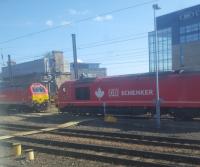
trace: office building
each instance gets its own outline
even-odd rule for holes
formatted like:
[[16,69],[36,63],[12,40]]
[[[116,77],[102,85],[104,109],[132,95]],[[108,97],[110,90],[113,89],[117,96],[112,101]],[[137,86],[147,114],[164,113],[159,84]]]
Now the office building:
[[[157,31],[158,37],[157,44],[157,48],[159,60],[159,71],[170,71],[179,70],[196,71],[200,71],[200,5],[194,6],[158,17],[156,18],[157,26]],[[155,48],[155,31],[149,32],[149,36],[148,40],[149,44],[149,71],[153,73],[156,69]]]

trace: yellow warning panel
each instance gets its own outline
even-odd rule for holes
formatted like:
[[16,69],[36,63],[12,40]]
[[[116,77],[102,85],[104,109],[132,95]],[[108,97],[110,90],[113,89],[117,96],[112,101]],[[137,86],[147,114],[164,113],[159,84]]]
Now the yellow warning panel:
[[109,115],[105,115],[104,120],[106,122],[112,123],[116,123],[118,121],[117,118],[112,115],[108,114]]

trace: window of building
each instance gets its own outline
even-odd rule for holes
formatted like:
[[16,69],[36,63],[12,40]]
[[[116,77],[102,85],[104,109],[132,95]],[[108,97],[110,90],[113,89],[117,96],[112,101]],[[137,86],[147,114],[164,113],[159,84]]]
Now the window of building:
[[75,89],[75,94],[76,100],[90,100],[90,91],[89,87],[80,87]]
[[[172,70],[172,51],[171,53],[172,45],[171,28],[166,28],[168,29],[159,30],[158,33],[158,40],[157,49],[159,60],[158,59],[159,65],[159,71],[168,71]],[[156,62],[155,45],[155,32],[151,32],[150,34],[149,32],[149,68],[150,72],[152,72],[156,71]]]
[[198,39],[198,34],[196,32],[195,34],[191,34],[186,36],[186,42],[188,42],[197,41]]
[[186,32],[186,27],[180,27],[180,34],[185,34]]
[[194,24],[180,27],[180,43],[185,43],[189,42],[196,41],[200,40],[200,34],[199,36],[200,30],[200,23],[196,23],[198,24]]
[[181,36],[180,37],[180,43],[185,43],[186,41],[186,37],[187,36],[183,35]]

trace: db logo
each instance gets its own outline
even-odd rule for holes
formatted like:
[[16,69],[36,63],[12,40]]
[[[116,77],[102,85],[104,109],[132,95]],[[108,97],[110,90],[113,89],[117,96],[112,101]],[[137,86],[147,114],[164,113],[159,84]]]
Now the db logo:
[[96,97],[100,100],[104,95],[104,91],[102,90],[100,89],[102,88],[98,88],[95,92]]
[[108,92],[109,97],[115,97],[119,96],[119,89],[109,89]]

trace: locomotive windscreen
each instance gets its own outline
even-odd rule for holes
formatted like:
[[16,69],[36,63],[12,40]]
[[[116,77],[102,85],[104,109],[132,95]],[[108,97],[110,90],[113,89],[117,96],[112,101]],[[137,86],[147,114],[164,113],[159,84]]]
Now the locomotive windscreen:
[[44,93],[45,91],[46,90],[42,87],[41,86],[37,87],[33,87],[32,89],[34,93]]

